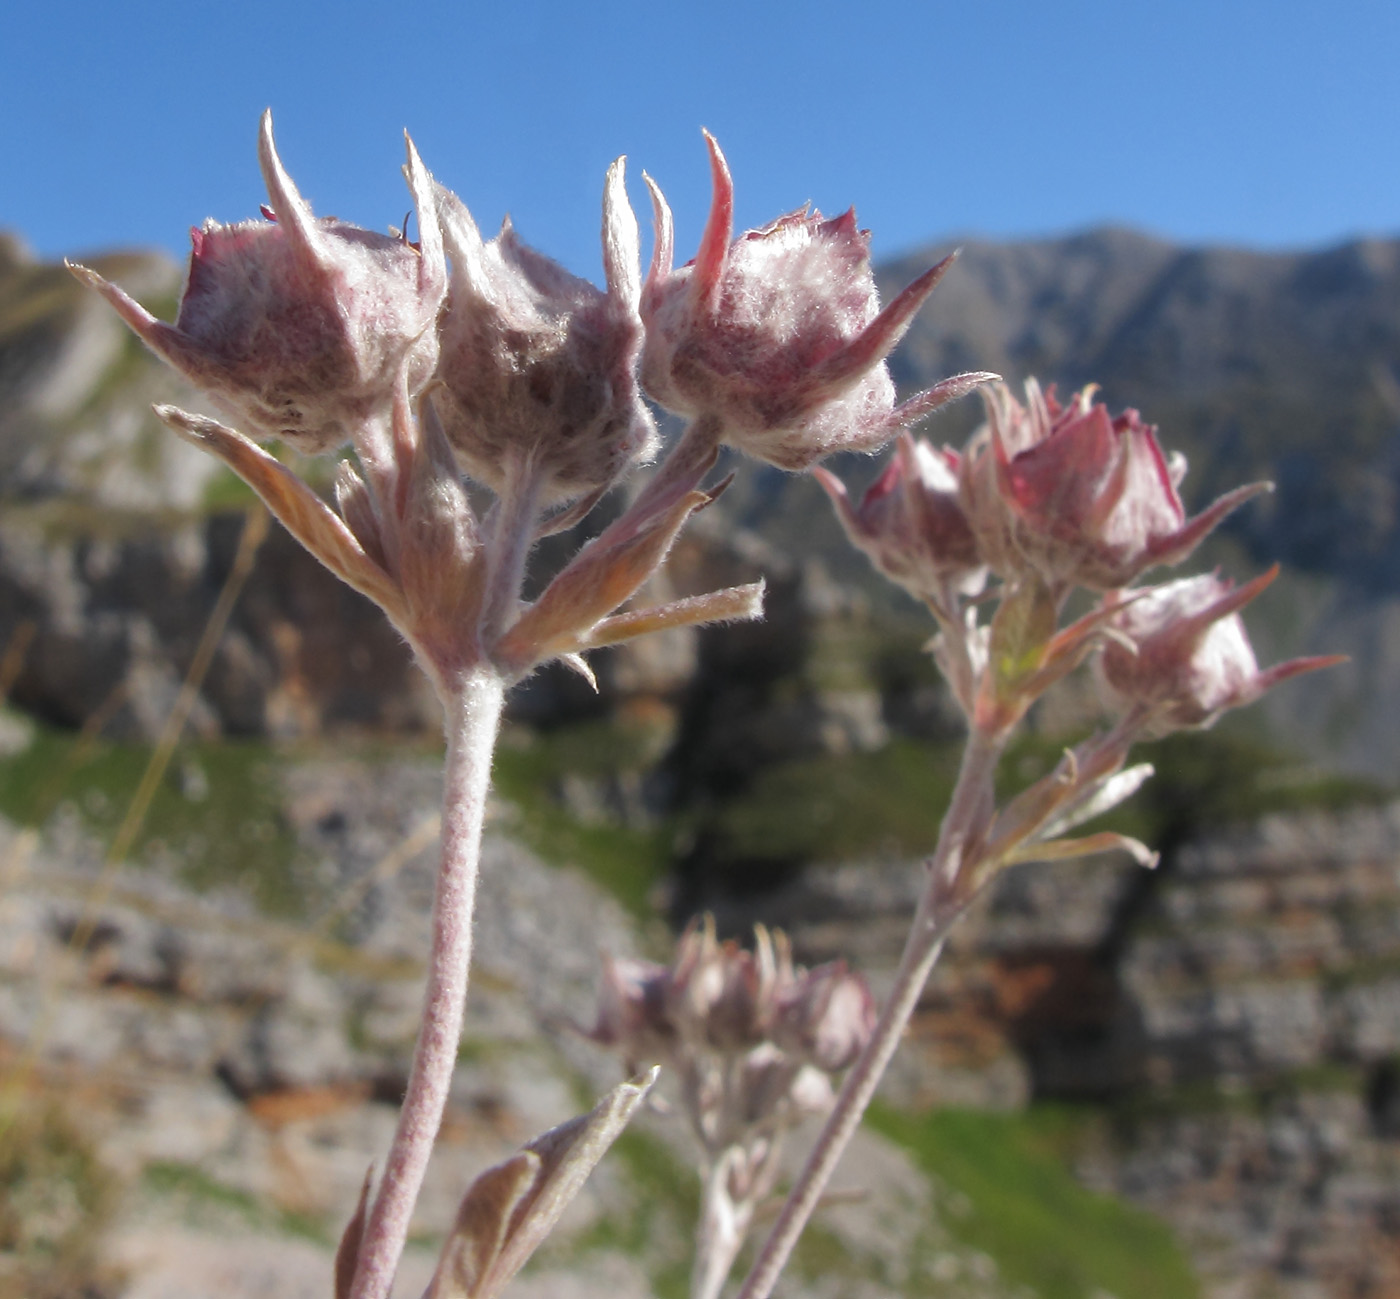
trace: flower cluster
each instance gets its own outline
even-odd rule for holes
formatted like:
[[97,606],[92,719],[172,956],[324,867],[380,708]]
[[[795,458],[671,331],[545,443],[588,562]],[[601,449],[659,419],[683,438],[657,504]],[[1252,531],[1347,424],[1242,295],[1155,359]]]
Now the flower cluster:
[[[840,481],[824,470],[817,471],[849,536],[883,573],[929,605],[943,628],[938,654],[970,716],[1005,730],[1046,688],[1099,646],[1107,698],[1143,734],[1208,725],[1223,711],[1251,702],[1282,680],[1336,660],[1300,659],[1260,672],[1236,612],[1266,586],[1268,578],[1235,590],[1207,576],[1145,589],[1130,586],[1150,569],[1183,561],[1227,514],[1269,486],[1255,483],[1225,494],[1188,520],[1177,490],[1187,467],[1182,457],[1165,455],[1152,428],[1131,408],[1115,418],[1087,387],[1065,405],[1030,379],[1023,406],[1001,382],[982,389],[988,418],[963,453],[904,435],[885,471],[854,505]],[[971,602],[980,597],[989,573],[1001,579],[1002,615],[979,629]],[[1098,595],[1098,609],[1061,632],[1057,614],[1076,587]]]
[[[700,486],[722,443],[795,470],[839,449],[874,449],[911,421],[993,376],[960,375],[897,407],[884,360],[947,266],[936,267],[880,311],[868,254],[868,238],[849,213],[833,221],[805,211],[732,239],[733,187],[722,154],[708,137],[716,193],[696,261],[675,269],[670,211],[655,184],[656,252],[643,284],[638,226],[627,198],[622,159],[607,172],[602,224],[605,288],[600,290],[524,244],[509,223],[486,241],[464,203],[429,175],[410,142],[406,172],[421,236],[381,235],[313,213],[281,164],[265,114],[258,149],[270,200],[262,220],[197,228],[186,286],[175,323],[164,323],[90,270],[73,270],[105,295],[149,347],[230,409],[242,431],[168,408],[160,413],[178,431],[227,461],[319,559],[386,609],[446,696],[470,670],[487,665],[509,683],[554,657],[585,670],[582,652],[662,627],[757,615],[761,591],[744,588],[617,616],[659,564],[688,515],[714,498]],[[689,430],[626,513],[579,553],[531,606],[519,600],[526,557],[537,536],[574,525],[632,468],[654,457],[658,438],[642,385],[652,400],[691,419]],[[253,442],[270,438],[312,455],[353,446],[337,480],[338,516]],[[496,505],[478,520],[463,487],[463,474],[494,492]]]
[[586,1036],[618,1053],[634,1073],[641,1064],[658,1063],[678,1082],[682,1107],[702,1149],[705,1186],[693,1294],[716,1295],[758,1206],[772,1193],[784,1134],[802,1118],[826,1112],[833,1100],[831,1077],[851,1066],[865,1047],[875,1026],[875,1004],[865,980],[838,961],[807,969],[794,965],[786,936],[757,927],[752,951],[717,939],[711,918],[692,923],[680,939],[671,965],[605,957],[596,1023]]
[[769,1131],[801,1114],[821,1109],[830,1097],[829,1077],[847,1068],[859,1054],[874,1024],[874,1002],[863,978],[838,961],[808,970],[794,965],[786,935],[757,927],[752,951],[718,939],[709,917],[688,927],[669,966],[637,959],[605,958],[597,1019],[587,1036],[617,1052],[632,1071],[657,1061],[672,1066],[681,1080],[691,1121],[705,1148],[715,1151],[733,1143],[736,1134],[756,1128]]
[[[316,216],[282,166],[264,115],[258,151],[270,201],[260,221],[198,227],[176,321],[163,323],[98,274],[76,266],[150,348],[219,401],[241,428],[165,407],[161,418],[239,473],[313,555],[382,607],[411,644],[447,707],[448,747],[442,849],[422,1024],[400,1122],[372,1204],[367,1190],[337,1255],[337,1299],[386,1299],[445,1102],[461,1026],[471,942],[471,908],[496,728],[506,689],[545,661],[562,660],[589,676],[585,653],[659,629],[759,616],[762,583],[629,609],[690,516],[725,488],[703,486],[725,445],[788,471],[808,470],[834,451],[872,451],[898,437],[891,463],[857,503],[830,472],[815,469],[849,535],[880,571],[927,605],[941,629],[934,651],[969,722],[969,743],[885,1013],[878,1020],[866,983],[839,963],[801,970],[782,936],[758,929],[752,951],[718,939],[709,920],[688,929],[671,964],[609,960],[592,1037],[634,1063],[661,1061],[673,1070],[706,1167],[693,1299],[714,1299],[775,1176],[783,1135],[805,1114],[832,1111],[740,1299],[764,1299],[880,1076],[951,926],[996,870],[1011,863],[1124,848],[1149,865],[1151,850],[1118,834],[1065,835],[1130,794],[1151,771],[1123,764],[1137,738],[1209,724],[1285,679],[1335,660],[1301,658],[1261,671],[1237,615],[1272,575],[1236,588],[1212,576],[1138,587],[1150,570],[1183,561],[1229,512],[1266,486],[1240,487],[1189,519],[1177,492],[1185,470],[1134,410],[1113,417],[1089,387],[1066,404],[1029,381],[1023,405],[990,373],[959,374],[899,404],[885,361],[951,262],[945,258],[881,308],[863,232],[850,211],[831,219],[804,208],[735,238],[733,181],[720,147],[707,135],[714,198],[695,259],[677,267],[670,209],[651,180],[656,248],[645,278],[621,159],[608,170],[602,207],[603,289],[579,279],[521,241],[509,223],[487,241],[463,202],[431,177],[410,142],[405,172],[417,217],[418,241]],[[430,1292],[436,1299],[493,1297],[537,1244],[650,1084],[637,1083],[483,1175],[468,1193]],[[994,773],[1007,738],[1038,697],[1092,654],[1116,721],[1066,753],[1056,770],[998,808]],[[577,525],[612,487],[659,452],[648,397],[688,424],[623,510],[526,601],[525,572],[536,541]],[[906,431],[928,412],[981,386],[988,420],[964,450],[937,449]],[[337,466],[334,509],[260,444],[270,440],[310,455],[354,451]],[[1062,622],[1074,591],[1089,593],[1089,611]]]

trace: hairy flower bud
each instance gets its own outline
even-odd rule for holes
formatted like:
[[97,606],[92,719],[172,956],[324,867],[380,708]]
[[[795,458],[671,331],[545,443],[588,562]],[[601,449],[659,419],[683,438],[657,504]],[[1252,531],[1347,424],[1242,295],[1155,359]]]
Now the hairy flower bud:
[[281,438],[307,454],[327,451],[351,438],[369,421],[386,416],[398,386],[416,394],[430,378],[438,357],[435,324],[446,288],[446,268],[426,173],[410,141],[406,172],[419,216],[421,239],[419,246],[330,218],[316,219],[281,164],[274,147],[270,114],[263,114],[259,143],[260,161],[271,200],[266,220],[224,225],[211,221],[192,231],[193,252],[176,323],[158,321],[118,288],[80,267],[73,270],[104,294],[150,349],[228,406],[252,436]]
[[656,216],[656,247],[641,304],[648,331],[642,364],[643,386],[660,404],[680,414],[717,420],[725,441],[770,464],[797,472],[838,450],[872,451],[887,442],[899,429],[993,376],[957,375],[896,409],[893,383],[884,362],[952,259],[945,259],[880,311],[869,256],[869,233],[857,228],[853,210],[831,220],[803,208],[732,241],[733,187],[727,164],[715,141],[707,134],[715,193],[708,221],[695,262],[674,270],[672,214],[658,188],[649,179]]
[[864,978],[837,961],[809,970],[782,992],[773,1036],[777,1044],[827,1073],[843,1071],[854,1062],[873,1034],[877,1016],[875,1001]]
[[635,376],[641,348],[639,243],[636,222],[625,193],[622,159],[609,169],[605,192],[603,236],[607,291],[603,292],[522,243],[507,220],[497,238],[484,242],[465,205],[440,185],[435,192],[452,267],[450,299],[441,327],[442,350],[433,400],[447,436],[468,474],[500,491],[510,462],[530,464],[541,477],[543,502],[554,503],[607,487],[634,461],[649,457],[655,446],[655,429]]
[[1123,709],[1136,707],[1148,710],[1149,728],[1157,733],[1210,726],[1223,711],[1252,703],[1277,684],[1293,676],[1343,661],[1337,656],[1292,659],[1261,672],[1237,611],[1259,594],[1277,574],[1277,567],[1237,590],[1231,583],[1208,573],[1151,588],[1121,608],[1110,621],[1119,638],[1106,642],[1099,661],[1099,674],[1113,703]]
[[1179,456],[1169,463],[1156,440],[1155,431],[1132,409],[1113,419],[1104,405],[1093,401],[1094,387],[1083,389],[1069,406],[1061,406],[1052,388],[1043,393],[1032,379],[1026,385],[1027,405],[1022,407],[1001,383],[984,390],[989,422],[964,463],[963,498],[986,559],[1001,576],[1014,577],[1029,567],[1053,584],[1077,584],[1101,591],[1125,585],[1149,568],[1182,561],[1229,512],[1268,486],[1258,483],[1229,492],[1188,522],[1176,489],[1186,465]]
[[986,571],[959,496],[959,453],[947,447],[937,449],[905,432],[901,436],[889,465],[863,496],[859,506],[853,507],[843,483],[820,466],[813,473],[831,498],[851,542],[864,551],[876,568],[919,599],[941,604],[950,587],[971,594],[981,589]]
[[758,927],[755,932],[755,947],[751,953],[732,941],[718,942],[711,919],[707,917],[704,923],[690,926],[680,941],[668,991],[668,1005],[677,1031],[688,1040],[723,1051],[744,1051],[765,1040],[776,1009],[776,995],[794,976],[785,938]]
[[651,962],[634,959],[616,959],[605,954],[596,1023],[589,1037],[618,1051],[632,1064],[648,1064],[663,1058],[674,1032],[666,1018],[665,999],[669,969]]

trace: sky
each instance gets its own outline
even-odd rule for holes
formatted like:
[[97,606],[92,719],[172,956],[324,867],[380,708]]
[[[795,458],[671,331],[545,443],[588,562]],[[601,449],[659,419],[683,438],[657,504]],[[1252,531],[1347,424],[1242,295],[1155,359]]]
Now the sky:
[[316,210],[380,230],[401,223],[409,201],[399,171],[406,128],[435,176],[459,193],[485,230],[509,213],[523,238],[585,277],[600,279],[598,228],[604,169],[617,154],[629,155],[629,189],[645,230],[651,225],[641,169],[653,175],[675,209],[679,258],[692,255],[709,199],[702,126],[716,134],[732,165],[739,225],[756,227],[809,200],[829,215],[854,205],[879,261],[949,237],[1029,238],[1115,222],[1184,242],[1274,248],[1318,247],[1361,234],[1400,234],[1400,4],[1395,0],[1197,4],[1124,0],[790,3],[712,1],[701,7],[607,0],[385,3],[230,0],[217,4],[47,0],[7,7],[0,90],[0,228],[18,229],[37,254],[50,257],[118,246],[157,246],[184,257],[191,223],[254,217],[263,196],[255,149],[258,114],[270,105],[284,162]]

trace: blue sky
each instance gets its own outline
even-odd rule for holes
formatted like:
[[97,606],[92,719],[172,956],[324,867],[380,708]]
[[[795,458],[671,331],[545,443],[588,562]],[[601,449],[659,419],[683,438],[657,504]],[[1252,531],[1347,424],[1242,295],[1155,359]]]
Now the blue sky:
[[829,213],[854,204],[880,259],[950,235],[1034,236],[1116,221],[1187,242],[1222,242],[1272,248],[1314,246],[1362,233],[1400,234],[1400,10],[1396,0],[1255,3],[929,2],[710,3],[702,8],[619,2],[298,3],[146,4],[49,0],[9,7],[0,95],[0,227],[16,228],[44,256],[118,245],[157,245],[183,256],[190,223],[253,216],[262,195],[255,154],[257,114],[270,104],[284,160],[317,210],[379,229],[401,221],[408,200],[398,172],[406,126],[435,175],[460,193],[485,228],[510,211],[524,238],[584,275],[598,279],[597,223],[604,169],[614,155],[629,154],[634,202],[648,227],[641,168],[654,175],[676,208],[679,252],[690,256],[703,219],[709,185],[699,127],[709,126],[726,150],[736,178],[739,223],[754,226],[809,199]]

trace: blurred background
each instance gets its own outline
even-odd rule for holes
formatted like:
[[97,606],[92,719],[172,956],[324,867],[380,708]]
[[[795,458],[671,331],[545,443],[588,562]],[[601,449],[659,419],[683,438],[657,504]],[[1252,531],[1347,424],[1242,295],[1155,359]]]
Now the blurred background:
[[[1160,4],[566,6],[40,5],[8,15],[0,161],[0,970],[0,1296],[324,1294],[334,1239],[391,1127],[416,1016],[435,845],[440,741],[432,695],[379,615],[308,560],[234,479],[155,423],[151,401],[211,409],[152,359],[57,262],[80,257],[169,319],[178,300],[189,225],[257,215],[257,115],[272,106],[284,161],[317,210],[378,229],[403,223],[402,128],[488,231],[508,212],[525,240],[596,280],[602,173],[620,152],[646,229],[645,168],[675,208],[680,257],[694,249],[709,199],[701,125],[727,150],[743,226],[811,202],[830,214],[856,204],[887,297],[953,246],[964,252],[891,362],[905,390],[970,367],[1074,387],[1096,381],[1113,410],[1135,405],[1188,460],[1187,508],[1252,477],[1276,481],[1197,558],[1238,579],[1285,564],[1248,619],[1260,660],[1343,651],[1349,665],[1284,687],[1251,712],[1144,752],[1159,774],[1113,822],[1164,852],[1153,875],[1110,857],[1007,874],[945,957],[834,1206],[810,1235],[788,1288],[793,1295],[1356,1299],[1400,1295],[1400,260],[1400,9],[1358,1],[1337,6]],[[420,1290],[461,1190],[485,1163],[582,1108],[618,1068],[562,1026],[590,1022],[599,948],[663,958],[676,926],[706,908],[729,935],[781,924],[808,963],[842,955],[887,982],[958,759],[958,724],[926,652],[928,618],[852,553],[811,481],[738,463],[737,483],[676,547],[665,581],[676,595],[765,576],[771,592],[763,624],[668,636],[597,656],[599,688],[547,671],[517,690],[498,760],[475,979],[458,1077],[401,1292]],[[631,1133],[519,1294],[684,1296],[696,1192],[685,1135],[658,1118]],[[1004,766],[1008,792],[1041,775],[1099,716],[1087,679],[1039,711]],[[958,444],[978,422],[976,401],[937,416],[924,435]],[[557,539],[538,554],[536,578],[567,553]],[[833,464],[856,487],[878,461]]]

